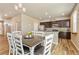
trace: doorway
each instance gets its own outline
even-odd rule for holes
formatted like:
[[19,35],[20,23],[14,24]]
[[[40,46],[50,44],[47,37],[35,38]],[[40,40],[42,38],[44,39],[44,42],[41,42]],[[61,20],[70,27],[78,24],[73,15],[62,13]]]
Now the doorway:
[[4,22],[2,21],[0,21],[0,35],[4,35]]

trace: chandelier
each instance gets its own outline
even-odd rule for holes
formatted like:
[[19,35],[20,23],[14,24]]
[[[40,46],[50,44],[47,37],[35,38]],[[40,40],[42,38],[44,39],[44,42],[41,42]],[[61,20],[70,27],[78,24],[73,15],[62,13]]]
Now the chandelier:
[[26,12],[26,8],[24,7],[23,6],[20,2],[18,5],[14,5],[15,10],[23,12]]

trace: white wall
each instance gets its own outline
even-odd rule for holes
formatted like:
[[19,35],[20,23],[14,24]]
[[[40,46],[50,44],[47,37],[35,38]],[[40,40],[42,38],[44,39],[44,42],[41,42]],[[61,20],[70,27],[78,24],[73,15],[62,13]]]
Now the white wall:
[[73,24],[74,26],[73,21],[73,17],[74,11],[78,11],[79,13],[79,4],[78,4],[71,15],[71,40],[72,42],[78,50],[79,52],[79,15],[78,13],[77,20],[77,24],[76,22],[77,26],[77,32],[75,34],[73,31]]
[[39,24],[40,21],[37,19],[31,17],[24,14],[22,14],[21,17],[21,26],[22,28],[21,29],[23,33],[27,33],[27,32],[35,30],[34,29],[34,24]]
[[17,15],[14,17],[13,17],[11,21],[12,25],[12,31],[19,30],[21,30],[21,15],[19,15],[21,14]]
[[18,25],[17,26],[17,30],[21,30],[21,26],[20,28],[21,24],[20,21],[21,23],[21,18],[20,14],[15,16],[11,19],[4,19],[4,35],[8,34],[7,33],[7,32],[11,32],[16,30],[16,22]]
[[[11,28],[11,30],[14,31],[19,30],[20,31],[21,30],[24,34],[30,31],[33,31],[35,26],[37,25],[37,23],[38,25],[40,21],[37,19],[31,17],[24,14],[20,14],[15,16],[11,19],[11,25],[12,23]],[[34,26],[35,23],[36,25]]]

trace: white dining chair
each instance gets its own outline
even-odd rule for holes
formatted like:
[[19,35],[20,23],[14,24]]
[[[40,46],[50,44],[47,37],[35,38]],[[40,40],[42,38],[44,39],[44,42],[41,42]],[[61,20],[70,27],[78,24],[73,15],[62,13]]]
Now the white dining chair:
[[34,36],[42,36],[43,37],[44,36],[44,32],[39,32],[36,31],[32,32]]
[[22,31],[13,31],[12,33],[14,34],[18,34],[22,35]]
[[7,33],[7,37],[9,45],[9,56],[11,53],[11,51],[14,56],[16,51],[15,50],[15,46],[12,33]]
[[51,55],[51,50],[53,37],[53,34],[48,34],[50,35],[46,35],[45,38],[44,42],[44,46],[42,46],[38,49],[35,51],[35,55]]
[[14,38],[16,50],[16,55],[26,55],[24,54],[29,55],[30,53],[29,48],[25,46],[23,46],[22,41],[22,35],[16,34],[18,35],[14,35]]

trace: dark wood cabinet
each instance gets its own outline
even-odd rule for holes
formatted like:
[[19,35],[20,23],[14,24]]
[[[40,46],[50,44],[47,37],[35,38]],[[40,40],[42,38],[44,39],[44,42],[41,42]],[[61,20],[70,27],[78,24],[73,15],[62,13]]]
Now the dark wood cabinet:
[[70,26],[70,20],[60,20],[58,21],[54,21],[44,22],[40,22],[40,25],[44,25],[46,29],[47,28],[58,27],[61,27],[66,28],[64,27],[69,28]]
[[[70,19],[66,19],[68,20],[62,20],[54,21],[44,22],[40,22],[40,25],[44,25],[46,29],[47,28],[68,28],[69,30],[70,26]],[[59,32],[59,38],[66,39],[71,39],[71,31],[70,33],[67,29],[68,32],[63,31],[65,32]]]
[[40,25],[44,25],[46,29],[47,28],[51,28],[52,26],[52,22],[41,22]]
[[59,32],[58,36],[60,37],[58,38],[65,39],[71,39],[71,32]]
[[61,20],[59,21],[54,21],[53,20],[52,25],[57,24],[59,25],[56,27],[70,27],[70,20]]

